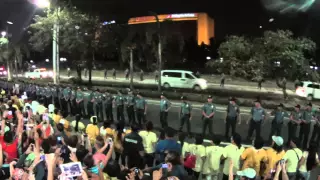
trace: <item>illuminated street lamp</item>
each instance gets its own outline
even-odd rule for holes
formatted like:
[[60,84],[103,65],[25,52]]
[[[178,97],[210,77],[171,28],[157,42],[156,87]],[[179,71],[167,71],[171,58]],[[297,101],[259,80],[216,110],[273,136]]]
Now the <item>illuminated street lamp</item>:
[[34,63],[34,61],[32,60],[30,60],[30,63]]
[[47,59],[44,61],[49,62],[49,59]]
[[35,4],[40,8],[46,8],[50,7],[50,1],[48,0],[35,0],[34,4]]
[[14,23],[10,21],[7,21],[7,25],[8,24],[12,25]]
[[206,57],[207,60],[211,60],[211,57],[209,56]]
[[270,23],[274,21],[274,18],[270,18],[269,21]]
[[7,34],[7,32],[6,31],[2,31],[1,34],[2,38],[4,38]]

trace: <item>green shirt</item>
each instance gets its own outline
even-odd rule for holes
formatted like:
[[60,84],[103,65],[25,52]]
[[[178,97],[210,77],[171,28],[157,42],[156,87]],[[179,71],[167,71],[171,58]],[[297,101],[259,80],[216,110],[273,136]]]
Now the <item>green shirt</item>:
[[77,92],[75,90],[71,90],[70,96],[70,100],[74,100],[76,97]]
[[102,98],[103,96],[103,100],[105,104],[110,104],[108,105],[112,104],[113,100],[114,99],[112,95],[108,94],[110,95],[106,94],[103,94]]
[[160,104],[160,111],[162,112],[166,110],[171,106],[171,102],[166,99],[161,99]]
[[[299,112],[293,111],[291,114],[291,115],[293,119],[294,120],[299,121],[297,120],[301,120],[302,116],[302,114],[299,110]],[[291,121],[289,122],[296,124],[295,122]]]
[[208,103],[204,104],[204,106],[202,107],[202,111],[208,116],[214,112],[215,114],[216,110],[216,106],[214,104],[210,103]]
[[282,110],[275,110],[270,113],[273,115],[274,115],[274,121],[278,123],[283,123],[284,118],[289,116],[288,113]]
[[52,92],[50,87],[46,87],[45,90],[45,96],[48,97],[52,96]]
[[77,91],[76,94],[76,101],[80,101],[83,100],[84,96],[83,92],[81,91]]
[[262,117],[266,115],[266,114],[264,109],[260,107],[260,108],[253,107],[251,110],[252,119],[257,122],[261,121],[261,119],[262,121],[264,117]]
[[125,100],[126,100],[126,104],[129,106],[134,106],[135,104],[135,97],[132,95],[128,95]]
[[115,96],[115,103],[118,107],[119,106],[124,104],[124,99],[122,95],[119,95]]
[[43,87],[39,87],[39,95],[44,96],[45,94],[45,89]]
[[147,104],[146,100],[143,98],[137,98],[136,101],[136,108],[139,109],[145,109],[145,105]]
[[306,123],[310,123],[312,119],[313,115],[313,112],[310,110],[311,111],[305,110],[302,115],[302,119],[306,121],[308,122]]
[[102,96],[100,92],[94,91],[96,92],[93,92],[92,96],[93,94],[94,103],[101,103],[102,101]]
[[64,98],[68,100],[69,98],[70,100],[71,93],[71,89],[69,88],[65,88],[64,90],[63,88],[63,93],[62,93]]
[[239,106],[238,105],[234,105],[230,103],[229,102],[227,109],[227,116],[230,117],[237,117],[240,112]]
[[91,91],[83,91],[83,97],[85,102],[91,101]]
[[181,105],[181,114],[183,115],[187,114],[191,114],[192,108],[191,104],[187,103],[188,102],[183,102]]

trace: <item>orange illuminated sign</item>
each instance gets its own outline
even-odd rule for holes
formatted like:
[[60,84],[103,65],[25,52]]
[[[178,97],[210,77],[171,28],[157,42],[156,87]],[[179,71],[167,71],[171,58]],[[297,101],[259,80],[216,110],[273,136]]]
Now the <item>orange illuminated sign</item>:
[[[183,13],[181,14],[170,14],[158,15],[159,21],[161,22],[165,20],[181,21],[190,20],[197,20],[198,14],[196,13]],[[138,17],[130,18],[128,24],[136,24],[147,23],[156,22],[156,20],[155,16],[144,16],[142,17]]]

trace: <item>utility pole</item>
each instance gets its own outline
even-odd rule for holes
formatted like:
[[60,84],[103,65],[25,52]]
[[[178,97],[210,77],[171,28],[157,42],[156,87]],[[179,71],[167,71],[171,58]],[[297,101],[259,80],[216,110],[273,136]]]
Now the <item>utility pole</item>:
[[153,12],[148,12],[151,14],[155,17],[157,23],[158,35],[158,91],[161,92],[162,85],[161,83],[161,79],[162,63],[162,50],[161,33],[161,28],[159,18],[157,13]]
[[130,52],[130,89],[133,90],[133,47],[131,47],[129,48]]

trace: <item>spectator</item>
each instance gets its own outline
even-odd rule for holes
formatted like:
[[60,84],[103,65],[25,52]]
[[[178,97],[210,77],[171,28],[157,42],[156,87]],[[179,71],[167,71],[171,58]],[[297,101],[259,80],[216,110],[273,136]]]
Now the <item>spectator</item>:
[[287,165],[287,172],[289,179],[295,179],[297,170],[298,164],[301,159],[303,154],[301,150],[298,148],[299,144],[299,139],[297,138],[292,138],[290,144],[290,148],[285,154],[283,158],[286,161]]
[[203,164],[206,158],[206,150],[204,146],[202,145],[203,143],[203,137],[199,135],[197,135],[195,139],[195,145],[191,145],[193,146],[189,147],[191,153],[192,152],[196,157],[195,168],[193,168],[193,174],[198,180],[203,167]]
[[185,137],[186,139],[187,134],[183,132],[181,132],[178,137],[179,141],[178,144],[179,142],[182,148],[182,151],[181,156],[184,160],[185,159],[187,154],[190,152],[189,148],[190,144],[187,142],[185,142]]
[[104,121],[103,125],[100,129],[100,135],[104,137],[111,138],[113,135],[113,131],[114,131],[111,127],[111,122],[109,121]]
[[223,180],[228,180],[229,178],[229,170],[231,163],[232,161],[234,165],[232,171],[232,173],[234,176],[239,169],[240,159],[241,154],[243,153],[244,149],[241,145],[242,138],[241,137],[239,134],[235,133],[231,138],[231,144],[225,147],[223,151],[223,155],[222,156],[225,160],[223,171]]
[[139,135],[142,137],[145,154],[144,156],[146,164],[149,166],[147,167],[152,167],[154,162],[154,159],[155,145],[157,141],[157,136],[153,131],[153,123],[150,121],[148,121],[145,126],[146,126],[146,130],[143,130],[139,132]]
[[90,121],[91,123],[87,125],[86,132],[87,136],[88,134],[89,140],[91,141],[91,145],[92,143],[93,145],[96,138],[99,134],[99,129],[97,123],[97,118],[96,116],[92,116],[90,119]]
[[276,164],[282,159],[285,153],[285,152],[283,149],[283,138],[280,136],[272,136],[272,141],[271,148],[267,149],[266,154],[267,152],[267,157],[266,168],[263,174],[263,177],[267,177],[271,171],[272,171],[276,168]]
[[203,179],[207,178],[205,179],[217,180],[219,179],[220,161],[221,158],[223,153],[223,148],[219,146],[222,138],[218,136],[215,136],[213,135],[210,142],[210,145],[206,147],[206,158],[203,167],[202,175],[203,173]]
[[160,140],[156,146],[155,151],[155,153],[159,155],[159,160],[160,162],[164,162],[164,158],[166,153],[169,151],[175,151],[181,154],[181,145],[177,143],[177,142],[174,138],[174,130],[170,128],[167,128],[166,131],[165,135],[165,139],[164,140]]
[[307,151],[304,151],[301,159],[298,166],[299,168],[299,178],[304,178],[304,180],[309,180],[310,176],[310,172],[319,164],[319,158],[317,153],[318,151],[317,143],[315,142],[311,142]]
[[74,131],[77,132],[84,133],[85,127],[85,126],[81,121],[80,123],[81,117],[78,113],[75,117],[75,120],[71,122],[71,127],[73,127]]
[[115,161],[118,163],[121,156],[121,160],[120,164],[124,165],[125,163],[125,156],[123,154],[123,142],[125,134],[124,131],[124,124],[121,120],[117,125],[116,130],[115,129],[113,137],[114,143],[114,147],[116,158],[115,156]]
[[127,161],[128,159],[127,165],[128,163],[128,168],[132,168],[134,167],[142,169],[144,168],[143,159],[144,154],[143,141],[141,137],[138,133],[139,127],[138,125],[134,123],[134,124],[131,125],[131,128],[132,132],[124,137],[123,146],[123,155],[124,155],[128,158]]
[[46,107],[44,105],[44,100],[42,97],[39,101],[39,104],[37,108],[37,111],[34,112],[36,112],[40,115],[41,115],[48,112]]
[[58,124],[62,118],[61,113],[62,112],[58,109],[55,109],[54,112],[53,116],[52,117],[52,118],[56,125],[57,124]]

